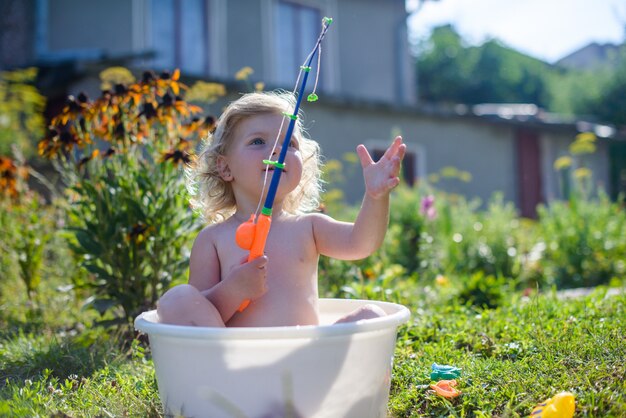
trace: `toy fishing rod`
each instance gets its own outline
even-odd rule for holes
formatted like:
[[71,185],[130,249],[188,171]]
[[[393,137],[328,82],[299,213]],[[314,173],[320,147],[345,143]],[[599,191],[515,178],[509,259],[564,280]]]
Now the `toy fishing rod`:
[[[326,17],[322,21],[322,29],[313,49],[301,67],[295,89],[303,72],[304,73],[298,94],[293,114],[283,113],[285,117],[289,118],[289,123],[280,152],[278,160],[273,162],[270,156],[263,162],[274,167],[272,178],[263,207],[260,214],[254,213],[249,220],[240,225],[237,229],[235,238],[237,243],[242,249],[249,250],[248,262],[263,255],[267,238],[271,225],[272,208],[282,172],[285,167],[284,163],[293,131],[297,120],[300,106],[304,93],[313,58],[318,54],[317,75],[320,69],[320,55],[321,43],[333,19]],[[307,101],[317,101],[315,90],[317,86],[317,76],[316,83],[312,93],[307,96]],[[242,312],[249,304],[251,300],[244,300],[237,311]]]

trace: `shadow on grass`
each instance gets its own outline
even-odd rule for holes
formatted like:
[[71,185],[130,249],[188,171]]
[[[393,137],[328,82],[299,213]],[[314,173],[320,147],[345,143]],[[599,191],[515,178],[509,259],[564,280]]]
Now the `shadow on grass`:
[[2,345],[0,349],[0,391],[9,384],[23,381],[27,379],[35,380],[43,376],[45,370],[50,370],[50,376],[55,377],[62,381],[72,374],[81,377],[88,377],[120,355],[120,349],[114,344],[115,338],[110,339],[100,330],[89,330],[76,335],[64,335],[46,334],[37,335],[32,332],[26,334],[22,331],[8,338],[5,333],[2,339]]

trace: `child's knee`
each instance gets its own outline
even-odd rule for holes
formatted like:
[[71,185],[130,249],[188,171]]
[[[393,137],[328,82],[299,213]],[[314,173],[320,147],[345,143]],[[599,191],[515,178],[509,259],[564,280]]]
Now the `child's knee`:
[[183,284],[170,289],[161,297],[157,303],[157,313],[161,321],[169,323],[174,318],[178,317],[186,311],[190,305],[197,303],[198,298],[203,298],[202,296],[196,288],[187,284]]
[[339,319],[336,323],[340,323],[355,322],[360,320],[364,320],[377,318],[387,316],[384,310],[378,306],[374,304],[366,304],[353,312]]
[[159,305],[163,304],[176,303],[181,300],[186,300],[191,299],[196,297],[196,295],[200,295],[198,290],[194,286],[187,284],[183,284],[174,287],[170,289],[159,299],[158,303]]
[[386,316],[386,312],[380,307],[376,305],[372,304],[368,304],[357,310],[360,317],[359,319],[372,319]]

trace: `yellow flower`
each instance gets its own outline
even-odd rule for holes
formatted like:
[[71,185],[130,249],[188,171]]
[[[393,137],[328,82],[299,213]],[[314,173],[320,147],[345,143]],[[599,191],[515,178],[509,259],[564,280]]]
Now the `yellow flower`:
[[595,152],[596,148],[595,143],[594,144],[595,139],[591,140],[587,139],[583,139],[585,138],[584,136],[582,140],[576,139],[570,146],[570,152],[575,155],[586,154],[591,154]]
[[135,78],[131,72],[127,69],[123,67],[111,67],[104,70],[100,73],[101,85],[101,90],[108,90],[112,89],[114,85],[118,84],[127,85],[132,84],[135,80]]
[[592,171],[585,167],[581,167],[583,168],[579,168],[574,171],[574,177],[578,179],[588,178],[592,176]]
[[440,286],[445,287],[449,285],[450,283],[449,279],[446,276],[442,275],[437,275],[435,279],[436,284]]
[[350,164],[355,164],[359,162],[359,160],[357,154],[353,152],[343,153],[343,160]]
[[460,172],[459,173],[459,179],[462,181],[466,183],[470,182],[472,179],[472,174],[466,171],[462,171]]
[[247,66],[242,68],[235,74],[235,79],[238,80],[244,80],[248,79],[249,76],[254,73],[254,71],[251,67]]
[[257,82],[255,85],[255,91],[260,92],[265,88],[265,83],[261,82]]
[[434,173],[429,175],[428,176],[428,182],[434,184],[440,181],[440,177],[438,174]]
[[577,141],[575,142],[595,142],[597,138],[595,134],[591,132],[582,132],[577,135],[575,140]]
[[442,177],[447,178],[454,178],[458,177],[459,173],[458,169],[452,166],[445,166],[447,167],[443,167],[440,171]]
[[218,98],[226,95],[226,90],[224,85],[219,83],[213,83],[201,81],[198,81],[186,92],[185,96],[185,100],[190,101],[199,102],[214,103]]
[[554,162],[554,169],[558,171],[571,166],[572,162],[572,161],[571,157],[567,156],[563,156],[559,158]]

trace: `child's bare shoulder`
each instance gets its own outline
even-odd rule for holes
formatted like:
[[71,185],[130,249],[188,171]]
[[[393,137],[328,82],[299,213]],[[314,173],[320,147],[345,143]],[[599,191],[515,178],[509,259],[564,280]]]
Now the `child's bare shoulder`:
[[311,223],[313,225],[320,224],[325,224],[332,223],[336,222],[335,219],[330,216],[323,213],[317,212],[312,212],[314,213],[310,213],[306,214],[307,217],[307,221]]
[[290,218],[292,222],[302,225],[313,226],[317,222],[322,222],[333,219],[328,216],[318,212],[313,212],[311,213],[306,213],[294,215]]
[[198,234],[194,242],[194,246],[204,246],[213,245],[218,240],[226,233],[228,229],[225,225],[225,223],[213,223],[203,228]]

